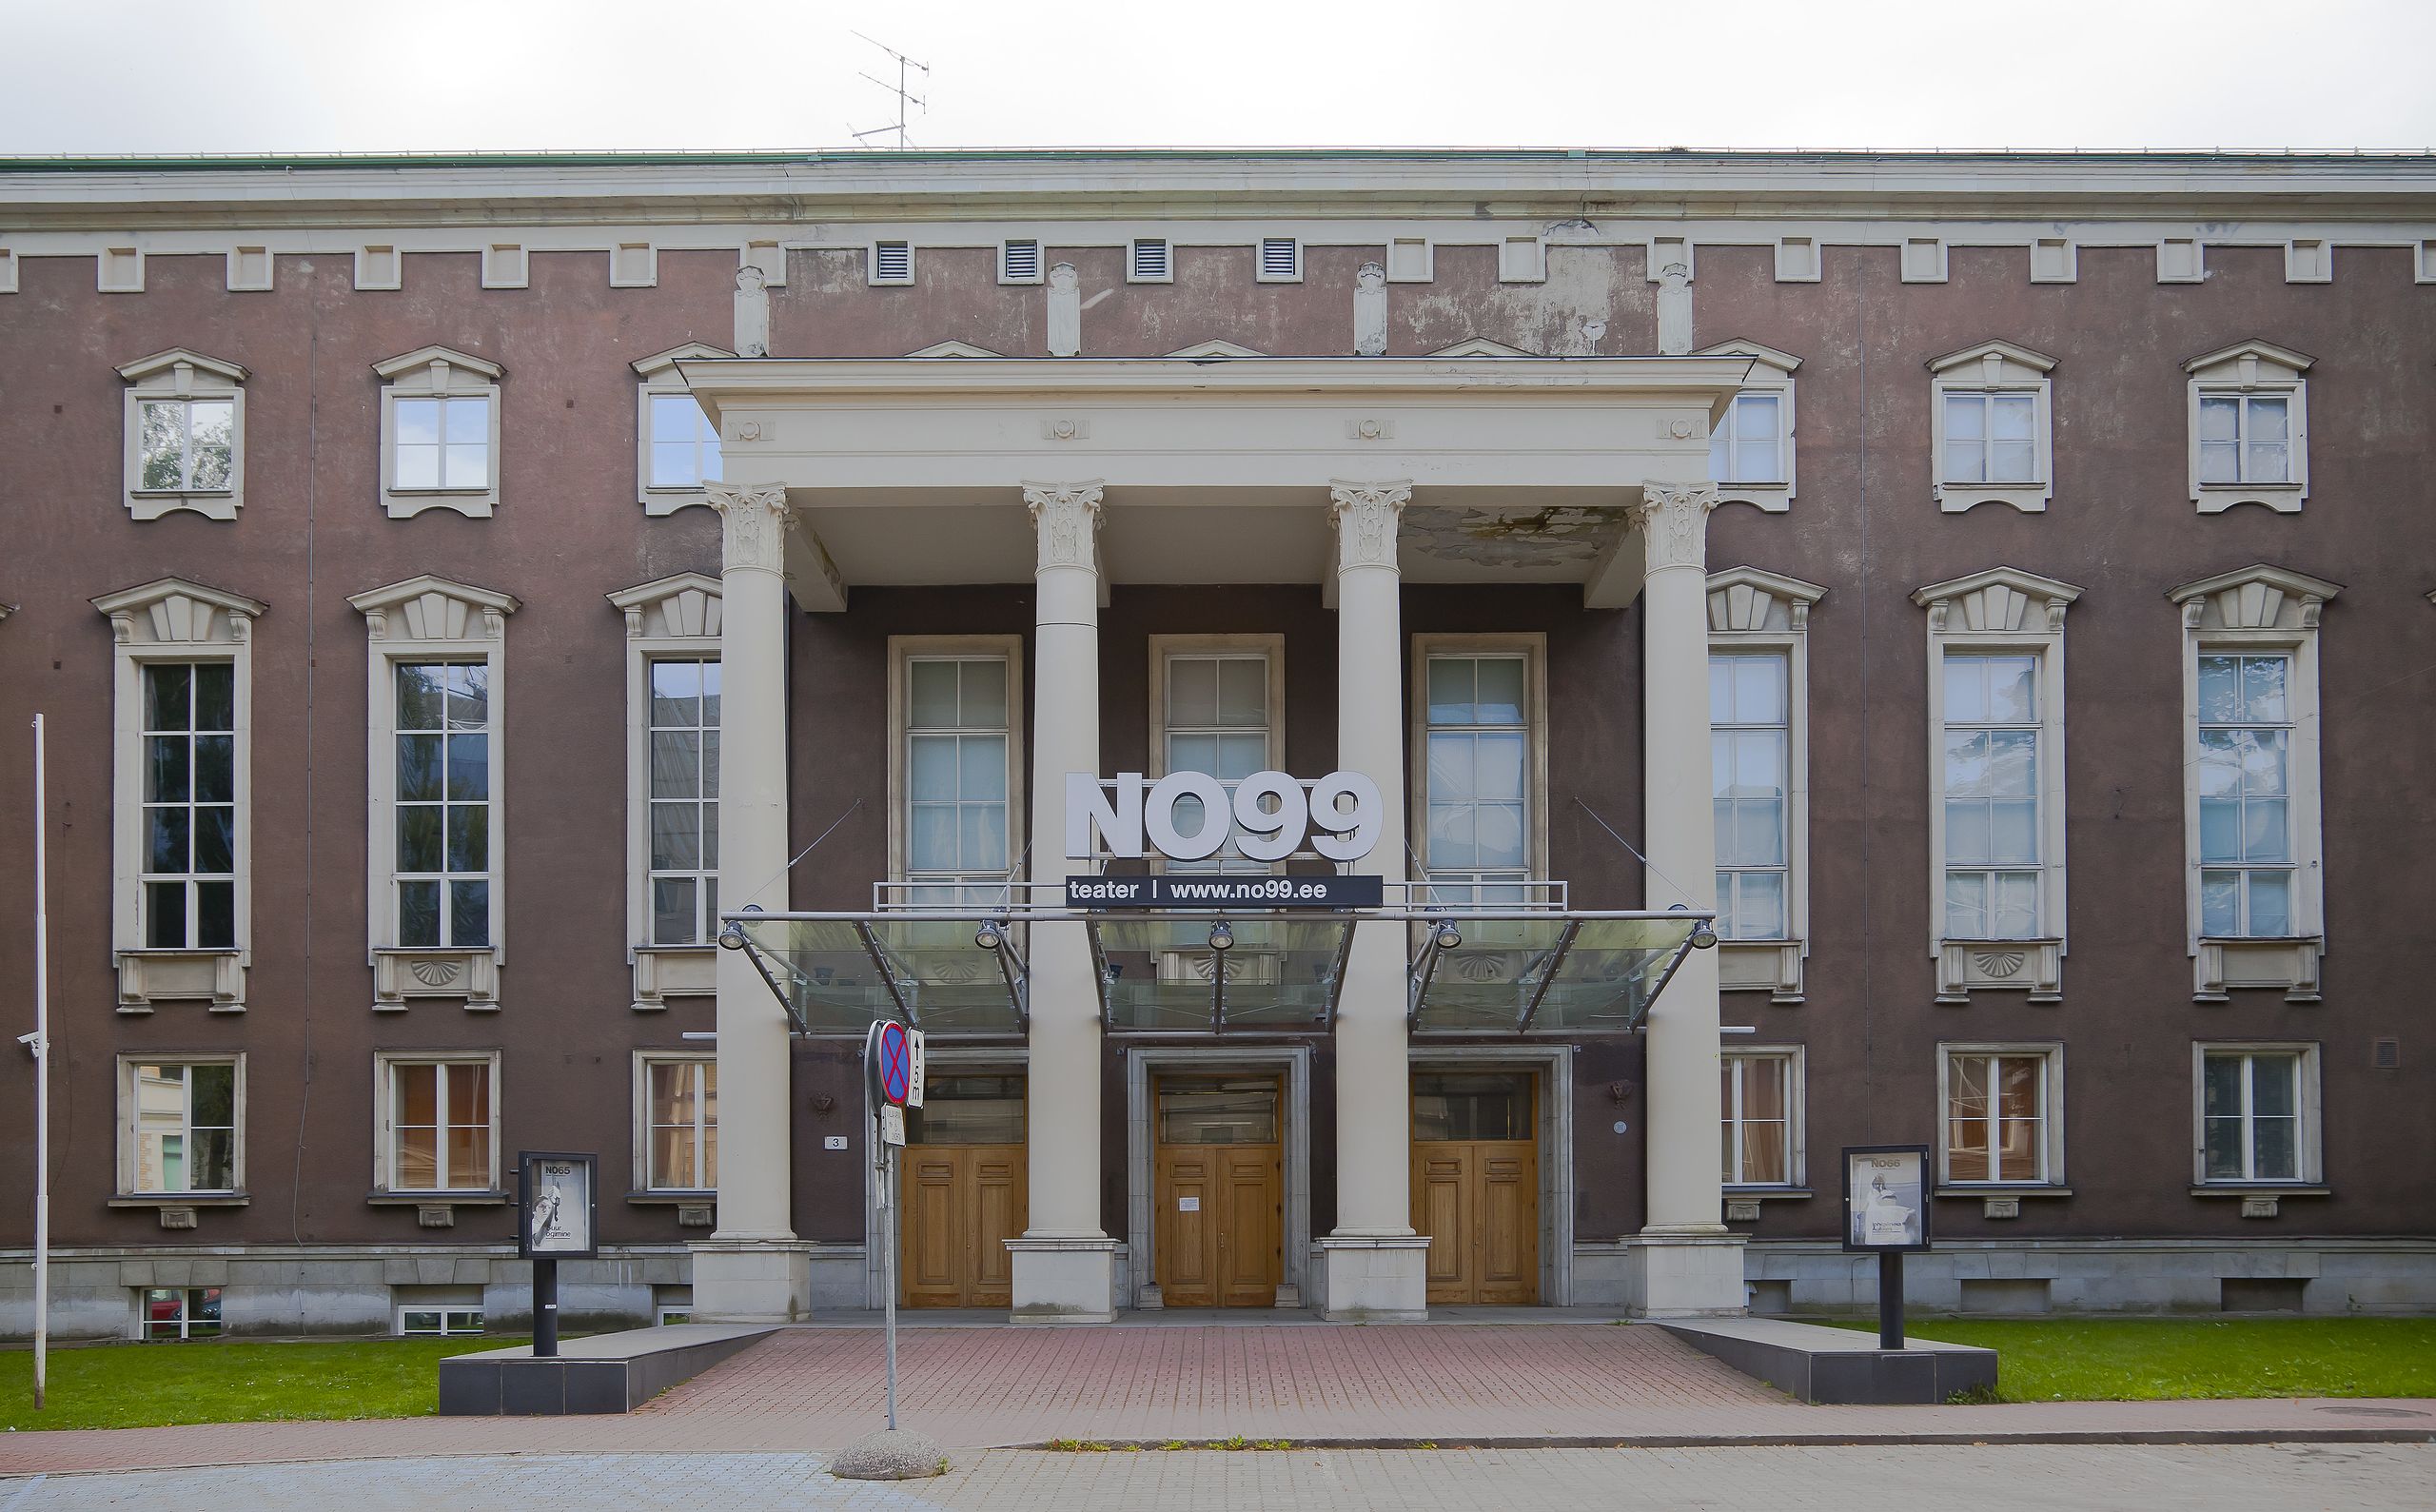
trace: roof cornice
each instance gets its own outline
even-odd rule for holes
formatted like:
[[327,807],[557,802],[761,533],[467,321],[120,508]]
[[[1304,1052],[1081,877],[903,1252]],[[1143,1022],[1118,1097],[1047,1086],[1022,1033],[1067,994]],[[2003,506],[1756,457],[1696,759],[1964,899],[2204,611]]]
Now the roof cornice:
[[2301,216],[2316,221],[2436,213],[2436,156],[2302,154],[1969,154],[1405,150],[1367,151],[1061,151],[941,153],[600,154],[397,157],[0,159],[0,208],[28,227],[194,226],[276,226],[486,224],[790,224],[835,220],[953,221],[1010,213],[1046,220],[1254,215],[1677,219],[1763,214],[1847,218],[2112,219]]

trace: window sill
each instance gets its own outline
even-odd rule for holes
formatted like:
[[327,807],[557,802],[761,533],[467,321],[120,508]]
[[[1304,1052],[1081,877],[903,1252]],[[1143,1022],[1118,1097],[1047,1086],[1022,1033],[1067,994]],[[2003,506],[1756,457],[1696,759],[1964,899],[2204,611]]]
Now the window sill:
[[499,1009],[498,994],[499,950],[496,946],[468,948],[377,947],[374,952],[376,1011],[403,1011],[410,998],[434,997],[462,999],[468,1011],[495,1011]]
[[2060,1004],[2061,939],[2053,937],[2002,940],[1946,938],[1939,941],[1936,1003],[1951,1006],[1967,1004],[1971,991],[2027,991],[2032,1004]]
[[2323,935],[2235,937],[2201,936],[2193,951],[2194,1002],[2226,1003],[2230,989],[2282,990],[2288,1002],[2307,1004],[2322,1001],[2318,966],[2324,952]]
[[2024,513],[2044,513],[2052,494],[2052,485],[2042,481],[2017,483],[1983,484],[1947,482],[1938,484],[1935,491],[1940,511],[1944,513],[1965,513],[1982,503],[2005,504]]
[[716,995],[717,948],[706,944],[687,946],[636,946],[633,950],[634,993],[631,1007],[637,1012],[665,1010],[671,997],[700,997]]
[[235,1208],[247,1206],[251,1200],[248,1191],[232,1191],[190,1193],[123,1193],[108,1199],[107,1206],[113,1208]]
[[230,489],[211,490],[170,490],[137,489],[129,491],[131,498],[158,501],[165,500],[196,501],[228,500],[236,497],[236,492]]
[[1981,1184],[1945,1184],[1933,1188],[1932,1195],[1938,1198],[1978,1200],[1990,1197],[2038,1198],[2069,1198],[2075,1194],[2070,1187],[2058,1185],[1985,1183]]
[[1803,942],[1798,939],[1720,939],[1718,952],[1720,991],[1733,992],[1767,991],[1775,1004],[1793,1005],[1804,1002],[1802,975]]
[[2254,1184],[2212,1183],[2190,1186],[2189,1194],[2193,1198],[2221,1199],[2330,1197],[2334,1194],[2329,1187],[2304,1184],[2258,1183]]
[[421,1192],[409,1191],[376,1191],[366,1194],[365,1203],[372,1206],[453,1207],[482,1206],[506,1206],[511,1200],[504,1190],[462,1189]]
[[629,1205],[645,1206],[694,1206],[715,1202],[717,1194],[715,1188],[695,1190],[662,1189],[630,1190],[624,1197]]
[[648,518],[664,518],[688,507],[710,505],[707,491],[702,488],[669,487],[665,488],[646,486],[641,492],[639,501]]
[[2197,511],[2203,514],[2221,513],[2240,504],[2256,503],[2280,513],[2301,512],[2306,496],[2306,485],[2294,483],[2242,484],[2227,483],[2200,483],[2195,485],[2194,501]]
[[245,1011],[246,952],[240,948],[209,949],[122,949],[115,952],[119,975],[118,1012],[133,1014],[150,1013],[158,1002],[206,999],[214,1012],[241,1012]]
[[1718,488],[1719,504],[1738,502],[1749,504],[1768,513],[1788,513],[1793,493],[1792,485],[1783,483],[1719,483]]

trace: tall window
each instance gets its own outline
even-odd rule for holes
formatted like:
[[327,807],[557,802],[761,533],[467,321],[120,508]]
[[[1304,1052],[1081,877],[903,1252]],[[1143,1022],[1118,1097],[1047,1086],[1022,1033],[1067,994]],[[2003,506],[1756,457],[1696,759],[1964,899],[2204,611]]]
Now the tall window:
[[420,662],[396,665],[397,944],[405,947],[475,947],[490,945],[489,809],[489,668],[481,662]]
[[1787,939],[1789,885],[1788,780],[1790,743],[1788,662],[1782,652],[1712,654],[1709,659],[1714,810],[1717,855],[1718,933],[1728,939]]
[[406,518],[428,508],[444,508],[481,519],[493,513],[500,500],[501,367],[478,358],[439,346],[429,346],[373,364],[375,372],[384,381],[381,473],[382,502],[391,518]]
[[1522,654],[1431,655],[1426,663],[1425,751],[1427,862],[1434,898],[1444,903],[1503,902],[1520,895],[1517,889],[1483,885],[1523,881],[1529,867],[1527,661]]
[[646,1186],[653,1190],[712,1190],[717,1187],[716,1062],[704,1058],[645,1060],[645,1107],[648,1119]]
[[[914,657],[907,661],[906,853],[908,881],[1002,883],[1010,871],[1009,822],[1010,725],[1008,662],[1004,658]],[[1001,887],[983,889],[940,888],[916,893],[924,901],[991,903],[1001,897]]]
[[138,1062],[128,1066],[129,1126],[127,1131],[133,1154],[132,1191],[139,1194],[232,1191],[236,1189],[237,1068],[231,1061],[197,1063]]
[[2210,1182],[2299,1181],[2303,1175],[2303,1056],[2299,1051],[2210,1051],[2202,1058],[2202,1105],[2204,1179]]
[[712,658],[658,659],[649,663],[650,709],[650,885],[653,915],[652,943],[663,945],[706,944],[716,936],[717,912],[720,661]]
[[2199,481],[2203,484],[2284,484],[2291,482],[2289,400],[2283,395],[2203,394],[2199,400]]
[[141,667],[144,823],[143,859],[144,939],[149,949],[230,949],[236,946],[235,668],[227,662],[149,662]]
[[2037,658],[2033,655],[1965,655],[1949,652],[1944,658],[1945,934],[1957,939],[2017,939],[2037,937],[2040,932],[2040,722]]
[[2048,1181],[2048,1108],[2050,1057],[2043,1053],[1990,1053],[1955,1051],[1949,1055],[1947,1070],[1946,1149],[1947,1179],[1955,1182],[2042,1183]]
[[1732,403],[1723,421],[1712,431],[1711,476],[1713,481],[1729,484],[1778,484],[1787,481],[1783,455],[1785,434],[1783,400],[1778,393],[1741,393]]
[[147,492],[223,492],[233,487],[236,435],[234,399],[139,399],[138,489]]
[[[1264,654],[1172,654],[1166,658],[1164,772],[1197,771],[1216,776],[1231,795],[1236,783],[1269,766],[1269,660]],[[1244,859],[1232,833],[1226,847],[1208,862],[1169,862],[1169,871],[1267,872],[1267,866]],[[1183,833],[1198,833],[1205,822],[1198,798],[1187,797],[1176,804],[1175,824]]]
[[650,466],[648,488],[697,489],[703,482],[723,480],[723,466],[717,432],[691,394],[652,394],[647,397],[650,432]]
[[2200,738],[2199,790],[2202,934],[2222,937],[2278,937],[2294,933],[2290,799],[2290,655],[2202,654],[2198,659]]
[[2030,392],[1947,392],[1943,394],[1944,424],[1940,479],[1947,483],[2029,483],[2038,481],[2037,395]]
[[493,1065],[485,1061],[392,1061],[388,1063],[389,1187],[395,1191],[488,1190],[496,1187]]
[[1790,1185],[1793,1181],[1793,1111],[1795,1063],[1790,1054],[1726,1054],[1721,1059],[1721,1180],[1728,1186]]

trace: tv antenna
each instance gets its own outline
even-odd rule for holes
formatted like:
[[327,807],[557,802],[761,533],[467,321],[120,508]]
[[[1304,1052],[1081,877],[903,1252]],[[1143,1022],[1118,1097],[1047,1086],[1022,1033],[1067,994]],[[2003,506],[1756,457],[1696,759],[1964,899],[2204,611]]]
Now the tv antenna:
[[910,91],[910,75],[916,70],[927,79],[930,67],[857,30],[854,35],[887,54],[897,66],[897,81],[894,86],[865,71],[858,71],[860,76],[895,95],[898,101],[898,121],[891,125],[852,133],[857,142],[891,132],[895,133],[897,149],[903,150],[911,147],[906,130],[914,109],[927,109],[926,101]]

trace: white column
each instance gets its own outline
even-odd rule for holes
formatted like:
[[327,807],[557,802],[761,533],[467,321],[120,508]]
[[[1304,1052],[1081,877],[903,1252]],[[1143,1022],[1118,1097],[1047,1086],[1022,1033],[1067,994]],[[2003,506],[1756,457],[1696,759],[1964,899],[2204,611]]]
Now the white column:
[[[1705,556],[1706,519],[1718,501],[1714,484],[1645,483],[1634,519],[1644,539],[1644,825],[1647,907],[1714,908],[1716,854],[1713,825]],[[1646,1027],[1646,1223],[1636,1249],[1638,1311],[1657,1315],[1738,1312],[1745,1307],[1741,1240],[1723,1226],[1718,1156],[1719,1121],[1719,995],[1716,951],[1692,951],[1653,1007]]]
[[[1410,1221],[1409,1075],[1406,1011],[1406,928],[1399,923],[1359,923],[1340,995],[1335,1039],[1337,1111],[1337,1227],[1321,1244],[1325,1257],[1323,1310],[1329,1319],[1416,1321],[1425,1317],[1426,1236],[1416,1236]],[[1371,777],[1381,793],[1384,820],[1376,848],[1354,867],[1398,880],[1405,876],[1404,661],[1396,544],[1400,512],[1410,497],[1409,482],[1332,484],[1340,665],[1338,766]]]
[[[717,1070],[719,1099],[720,1152],[717,1230],[694,1247],[694,1315],[705,1321],[789,1321],[809,1313],[810,1252],[797,1242],[791,1224],[790,1039],[784,1012],[743,952],[717,952]],[[708,483],[709,501],[723,517],[719,901],[726,912],[756,904],[774,913],[788,908],[788,853],[785,538],[793,518],[782,485],[746,486]]]
[[[1088,939],[1080,922],[1043,922],[1031,927],[1029,948],[1028,1227],[1022,1238],[1010,1241],[1013,1318],[1020,1322],[1110,1322],[1116,1313],[1115,1244],[1100,1227],[1102,1061],[1100,1007]],[[1099,773],[1098,572],[1094,540],[1100,520],[1101,487],[1096,482],[1023,485],[1037,540],[1033,696],[1030,880],[1053,884],[1090,865],[1064,857],[1065,777],[1069,772]]]

